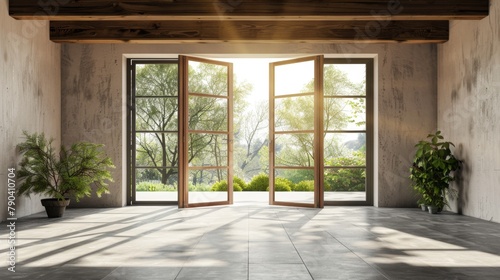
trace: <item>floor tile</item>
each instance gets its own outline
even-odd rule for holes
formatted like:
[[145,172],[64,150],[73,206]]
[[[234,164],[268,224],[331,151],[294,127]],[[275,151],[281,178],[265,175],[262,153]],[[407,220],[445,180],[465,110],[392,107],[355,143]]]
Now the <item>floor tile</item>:
[[250,264],[249,275],[249,280],[273,280],[277,279],[296,280],[313,280],[305,265],[297,264]]

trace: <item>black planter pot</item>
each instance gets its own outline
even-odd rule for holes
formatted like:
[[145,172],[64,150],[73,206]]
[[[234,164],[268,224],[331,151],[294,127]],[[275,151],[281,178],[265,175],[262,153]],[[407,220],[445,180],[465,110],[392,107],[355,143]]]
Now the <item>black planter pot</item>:
[[62,217],[66,208],[69,204],[71,199],[67,198],[64,200],[59,200],[55,198],[50,198],[48,199],[42,199],[41,202],[44,207],[45,207],[48,218],[57,218]]

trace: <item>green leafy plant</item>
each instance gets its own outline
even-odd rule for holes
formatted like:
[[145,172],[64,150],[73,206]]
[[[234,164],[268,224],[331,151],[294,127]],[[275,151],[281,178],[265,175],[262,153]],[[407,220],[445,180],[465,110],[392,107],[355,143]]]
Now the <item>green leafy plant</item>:
[[[332,168],[330,169],[325,169],[324,172],[325,191],[346,191],[350,192],[361,191],[365,191],[366,187],[366,172],[364,168]],[[366,165],[365,154],[360,151],[356,151],[350,156],[338,157],[327,160],[326,165],[331,166],[362,166]]]
[[293,191],[305,191],[310,192],[314,191],[314,180],[308,180],[306,181],[302,181],[297,184],[294,185]]
[[84,142],[73,144],[69,149],[62,146],[57,154],[52,145],[53,139],[47,140],[44,134],[29,134],[24,131],[25,141],[19,144],[18,148],[23,157],[20,163],[20,168],[17,173],[20,184],[17,193],[21,195],[29,196],[33,193],[38,194],[44,194],[48,196],[62,200],[68,197],[73,197],[77,201],[85,196],[90,196],[92,192],[92,183],[96,187],[95,192],[99,198],[104,193],[109,193],[108,182],[113,181],[109,168],[115,168],[110,158],[106,156],[102,150],[103,145]]
[[243,190],[247,191],[267,191],[267,190],[269,186],[269,176],[265,174],[261,173],[262,174],[256,175],[254,176],[248,185],[246,189]]
[[455,179],[455,172],[459,169],[462,162],[456,158],[452,153],[451,148],[455,144],[445,141],[439,130],[434,134],[427,135],[428,141],[423,140],[414,146],[417,148],[412,167],[410,169],[410,178],[413,182],[413,187],[422,197],[418,203],[437,207],[441,209],[447,204],[446,193],[450,183]]
[[[275,191],[280,192],[288,192],[292,191],[292,187],[295,185],[289,180],[284,178],[277,177],[279,178],[275,178],[274,189]],[[267,191],[269,191],[269,188],[267,188]]]
[[172,192],[177,191],[177,187],[173,185],[167,185],[157,182],[141,182],[136,184],[136,191],[149,192]]
[[[228,187],[227,180],[224,180],[217,182],[212,186],[211,191],[227,191],[228,189]],[[233,190],[236,191],[242,191],[243,189],[239,182],[242,180],[237,177],[234,177],[233,180]]]

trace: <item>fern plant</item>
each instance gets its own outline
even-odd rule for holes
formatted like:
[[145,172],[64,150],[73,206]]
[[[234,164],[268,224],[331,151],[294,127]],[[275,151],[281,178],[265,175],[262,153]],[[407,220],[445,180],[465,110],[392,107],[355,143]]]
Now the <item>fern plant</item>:
[[102,149],[103,145],[84,142],[75,143],[69,149],[63,146],[60,147],[60,151],[57,154],[52,145],[53,139],[47,140],[44,134],[30,134],[24,131],[25,141],[19,144],[18,148],[23,157],[20,163],[20,167],[17,172],[17,177],[20,184],[17,191],[18,195],[24,195],[29,196],[33,193],[38,194],[43,194],[59,200],[63,200],[68,197],[73,197],[77,201],[84,197],[92,195],[92,183],[96,187],[95,192],[99,198],[104,193],[109,193],[108,182],[113,181],[109,168],[115,168],[110,158],[106,156]]
[[417,148],[412,167],[410,169],[410,174],[409,178],[413,181],[413,187],[422,197],[419,203],[437,207],[441,210],[446,204],[446,192],[450,183],[455,179],[454,172],[459,169],[462,162],[453,155],[451,149],[455,145],[447,141],[441,141],[445,138],[441,135],[441,131],[438,131],[434,134],[429,134],[427,137],[429,141],[423,140],[414,146]]

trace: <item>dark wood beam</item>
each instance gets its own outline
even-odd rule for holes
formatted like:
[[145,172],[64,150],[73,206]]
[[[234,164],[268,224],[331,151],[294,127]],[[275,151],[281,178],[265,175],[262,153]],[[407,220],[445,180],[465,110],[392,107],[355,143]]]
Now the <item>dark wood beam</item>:
[[72,21],[79,20],[226,20],[281,20],[285,21],[296,20],[360,20],[369,21],[392,20],[441,20],[464,19],[481,19],[489,15],[489,0],[341,0],[276,0],[272,1],[264,0],[9,0],[9,14],[16,19],[39,19]]
[[70,22],[54,21],[50,23],[50,37],[52,41],[63,43],[179,43],[244,42],[350,42],[373,43],[401,42],[412,43],[440,43],[448,40],[449,21],[306,21],[302,22],[296,21],[148,21],[74,21]]

